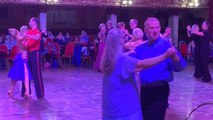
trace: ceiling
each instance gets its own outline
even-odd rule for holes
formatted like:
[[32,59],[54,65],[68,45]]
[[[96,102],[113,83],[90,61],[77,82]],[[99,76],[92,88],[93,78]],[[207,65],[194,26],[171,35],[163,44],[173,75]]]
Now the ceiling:
[[[123,0],[58,0],[58,2],[53,4],[56,5],[69,5],[86,6],[121,6],[121,4],[118,4]],[[133,7],[150,7],[154,8],[159,7],[169,7],[176,8],[181,7],[181,1],[191,1],[189,0],[131,0],[133,1],[133,5],[130,6]],[[48,0],[0,0],[0,4],[44,4],[46,3],[41,1],[50,1]],[[201,8],[207,8],[208,6],[208,1],[210,0],[199,0],[200,4],[198,7]],[[51,2],[50,6],[52,4]]]

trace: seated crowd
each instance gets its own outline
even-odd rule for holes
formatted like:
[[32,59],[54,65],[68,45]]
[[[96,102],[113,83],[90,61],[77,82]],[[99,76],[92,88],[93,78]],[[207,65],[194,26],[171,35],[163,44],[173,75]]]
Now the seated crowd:
[[[82,31],[80,36],[72,36],[68,33],[67,32],[64,36],[62,32],[59,32],[57,36],[54,36],[51,32],[44,30],[42,30],[42,38],[40,44],[40,48],[42,55],[42,59],[43,67],[61,67],[62,63],[63,62],[63,64],[67,64],[67,59],[64,59],[65,58],[71,59],[71,61],[72,65],[77,66],[81,66],[82,56],[87,56],[91,57],[91,63],[93,63],[95,57],[94,56],[96,52],[96,46],[94,36],[88,36],[86,32]],[[9,61],[9,56],[13,53],[15,49],[11,49],[17,46],[17,41],[14,37],[9,34],[7,35],[1,34],[0,39],[0,69],[7,69]],[[19,52],[16,49],[17,53]],[[12,63],[12,58],[11,61]],[[63,61],[62,60],[63,57]]]

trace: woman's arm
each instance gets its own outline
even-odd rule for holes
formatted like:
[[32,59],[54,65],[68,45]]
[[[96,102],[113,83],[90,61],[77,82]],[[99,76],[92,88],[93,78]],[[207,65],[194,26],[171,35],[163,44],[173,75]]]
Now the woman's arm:
[[174,49],[176,48],[172,47],[168,49],[166,53],[163,54],[156,57],[146,59],[142,60],[139,60],[139,61],[136,66],[135,71],[136,72],[138,72],[144,69],[150,68],[151,67],[161,62],[169,57],[174,55],[176,50]]
[[190,31],[188,31],[187,29],[187,35],[190,39],[191,35]]
[[130,39],[129,41],[124,44],[124,48],[127,49],[131,50],[133,47],[134,41],[135,43],[135,38]]
[[200,36],[204,36],[204,33],[202,32],[195,32],[195,34]]
[[130,49],[132,46],[132,42],[133,44],[132,40],[131,38],[131,40],[125,43],[124,46],[125,49]]
[[187,36],[190,37],[191,37],[191,32],[190,34],[191,30],[191,28],[188,24],[187,29]]
[[123,29],[124,34],[132,39],[135,37],[133,35],[129,33],[129,31],[125,29],[124,31]]
[[24,38],[24,36],[21,36],[19,33],[17,36],[17,40],[23,40]]

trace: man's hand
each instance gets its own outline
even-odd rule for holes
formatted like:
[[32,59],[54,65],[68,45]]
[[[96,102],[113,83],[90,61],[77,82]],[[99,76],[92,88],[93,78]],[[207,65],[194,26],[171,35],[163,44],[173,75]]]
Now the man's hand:
[[166,57],[173,57],[176,53],[176,49],[174,47],[170,47],[166,52]]
[[179,57],[176,53],[176,51],[175,47],[171,47],[167,50],[166,55],[166,57],[170,57],[174,62],[179,62],[180,58]]

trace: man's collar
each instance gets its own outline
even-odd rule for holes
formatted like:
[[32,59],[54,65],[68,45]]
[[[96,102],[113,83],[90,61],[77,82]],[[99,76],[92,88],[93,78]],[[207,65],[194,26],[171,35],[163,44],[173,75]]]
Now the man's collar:
[[157,40],[158,42],[161,37],[159,36],[157,39],[150,41],[148,37],[148,44],[151,45],[157,42]]

